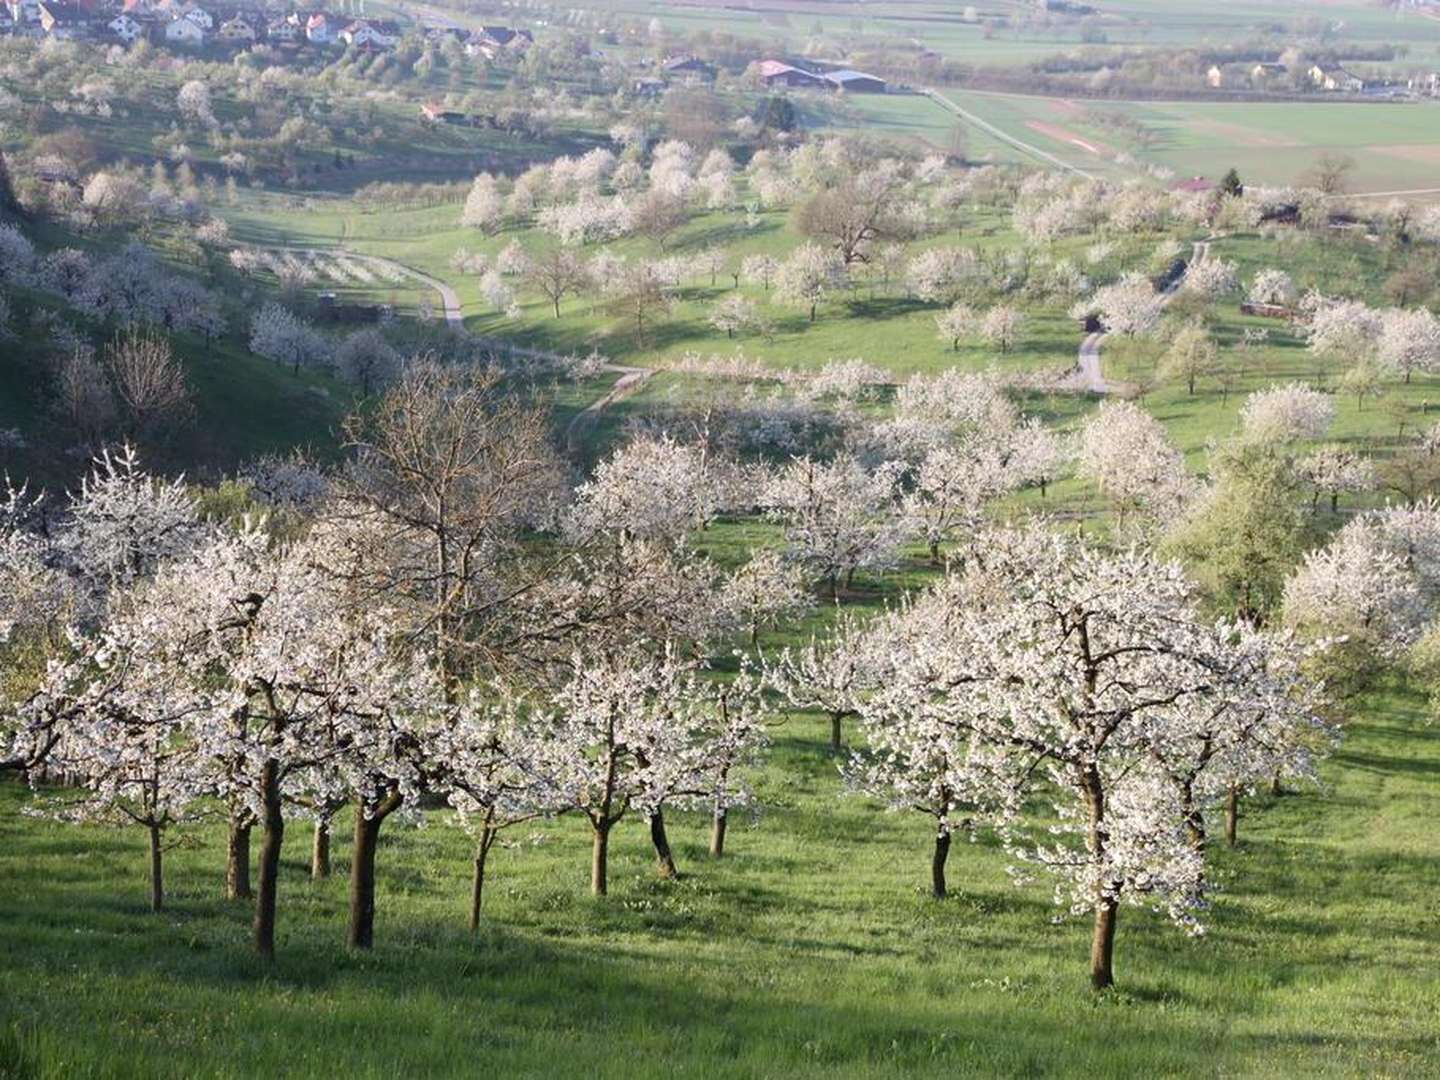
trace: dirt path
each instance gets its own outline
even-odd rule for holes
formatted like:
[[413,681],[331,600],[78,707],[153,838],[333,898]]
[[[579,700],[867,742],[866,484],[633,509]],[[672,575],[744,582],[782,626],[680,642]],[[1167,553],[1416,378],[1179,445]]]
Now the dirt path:
[[[1093,332],[1086,337],[1079,346],[1076,370],[1064,384],[1066,388],[1101,395],[1112,393],[1116,388],[1105,380],[1101,360],[1101,344],[1106,336],[1105,332]],[[1193,243],[1191,259],[1192,263],[1208,257],[1213,237]],[[1169,303],[1177,293],[1183,281],[1183,276],[1166,289],[1162,299],[1162,306]]]
[[621,372],[620,377],[606,394],[574,416],[566,428],[565,437],[567,449],[573,451],[577,448],[580,438],[595,425],[604,411],[622,399],[637,391],[654,373],[652,369],[629,367],[607,364],[604,369],[609,372]]

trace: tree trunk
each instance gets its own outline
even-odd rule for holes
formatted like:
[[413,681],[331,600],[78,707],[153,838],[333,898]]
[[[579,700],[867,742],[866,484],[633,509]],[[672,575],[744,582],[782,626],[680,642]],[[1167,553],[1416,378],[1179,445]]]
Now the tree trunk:
[[368,949],[373,946],[373,932],[375,901],[375,860],[380,828],[389,812],[399,805],[399,796],[391,795],[367,816],[365,802],[357,799],[354,831],[350,886],[350,909],[347,942],[351,948]]
[[150,905],[152,912],[162,912],[164,904],[163,864],[162,843],[163,832],[160,826],[151,824],[148,828],[149,836],[150,877]]
[[1284,794],[1281,774],[1278,770],[1272,775],[1271,782],[1271,795],[1277,797]]
[[1234,848],[1237,843],[1238,809],[1239,801],[1238,788],[1231,786],[1228,794],[1226,808],[1225,833],[1227,846]]
[[328,878],[331,873],[331,860],[330,856],[331,840],[329,817],[325,816],[315,822],[312,845],[311,874],[312,880],[320,880]]
[[830,744],[832,751],[839,753],[842,748],[842,714],[838,713],[831,713],[831,735]]
[[253,895],[250,876],[250,843],[252,826],[247,817],[232,813],[227,840],[226,895],[229,900],[251,899]]
[[480,917],[482,909],[484,884],[488,854],[496,835],[494,830],[486,828],[478,842],[473,860],[472,875],[472,890],[469,923],[469,928],[472,933],[478,932]]
[[658,807],[649,819],[652,843],[657,857],[657,872],[662,879],[677,880],[679,876],[668,840],[662,810]]
[[608,841],[611,824],[608,820],[594,826],[593,834],[591,890],[594,896],[605,896],[607,892]]
[[254,924],[254,945],[259,954],[268,959],[274,959],[275,947],[274,940],[276,917],[277,882],[284,831],[278,763],[272,759],[263,764],[261,775],[261,790],[264,807],[262,822],[262,839],[259,863],[259,879]]
[[932,860],[932,894],[935,899],[945,899],[947,895],[946,866],[951,840],[949,831],[942,830],[937,832]]
[[727,825],[727,810],[722,807],[717,807],[714,812],[712,820],[712,830],[710,844],[710,855],[714,858],[719,858],[723,856]]
[[1118,905],[1116,899],[1107,897],[1101,899],[1096,909],[1091,958],[1091,973],[1092,989],[1099,991],[1113,986],[1113,949]]

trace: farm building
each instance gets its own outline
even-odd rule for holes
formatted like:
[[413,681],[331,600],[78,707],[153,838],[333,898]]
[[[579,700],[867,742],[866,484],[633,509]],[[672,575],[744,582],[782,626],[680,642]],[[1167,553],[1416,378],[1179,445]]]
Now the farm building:
[[823,77],[777,60],[766,60],[758,63],[755,68],[756,76],[766,87],[782,86],[800,88],[823,88],[830,85]]
[[1311,67],[1309,74],[1312,83],[1329,91],[1359,92],[1364,90],[1366,82],[1339,66],[1323,67],[1317,64]]
[[851,93],[886,93],[887,83],[883,78],[852,70],[847,69],[828,73],[823,78],[836,89]]
[[1196,176],[1173,184],[1170,190],[1185,193],[1204,193],[1216,189],[1215,183],[1204,177]]
[[693,56],[682,56],[668,59],[662,65],[662,69],[667,75],[686,76],[709,79],[715,76],[716,70],[710,63]]

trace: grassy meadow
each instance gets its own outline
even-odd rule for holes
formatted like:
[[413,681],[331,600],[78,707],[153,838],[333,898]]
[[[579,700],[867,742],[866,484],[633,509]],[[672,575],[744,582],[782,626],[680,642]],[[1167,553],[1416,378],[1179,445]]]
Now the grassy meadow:
[[1440,926],[1432,899],[1440,885],[1431,824],[1440,742],[1419,698],[1397,686],[1364,703],[1341,751],[1322,768],[1323,788],[1246,802],[1239,849],[1215,853],[1219,894],[1203,938],[1189,939],[1143,908],[1121,912],[1116,992],[1098,1000],[1085,989],[1086,923],[1056,920],[1045,883],[1015,888],[994,840],[982,834],[951,852],[952,898],[939,903],[926,896],[929,833],[920,815],[891,815],[842,793],[822,720],[801,715],[777,730],[769,765],[758,781],[759,815],[733,830],[726,859],[710,861],[701,818],[680,814],[670,828],[683,879],[657,881],[641,823],[623,822],[612,846],[612,894],[598,901],[586,894],[588,835],[582,821],[562,819],[517,832],[493,858],[486,916],[475,938],[467,933],[468,843],[436,810],[420,830],[387,824],[380,851],[376,950],[363,956],[343,950],[346,857],[341,844],[332,880],[308,880],[308,825],[291,823],[282,870],[278,963],[267,968],[248,953],[248,908],[222,901],[223,827],[198,827],[170,854],[169,911],[147,912],[143,833],[30,821],[19,786],[0,783],[0,1076],[31,1077],[306,1075],[701,1076],[1431,1076],[1440,1071]]

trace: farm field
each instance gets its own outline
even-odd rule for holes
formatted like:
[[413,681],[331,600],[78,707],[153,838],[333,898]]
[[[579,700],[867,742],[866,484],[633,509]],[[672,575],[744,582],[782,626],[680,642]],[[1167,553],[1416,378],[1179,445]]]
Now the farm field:
[[[1440,104],[1336,103],[1097,102],[947,89],[944,96],[1017,138],[1029,142],[1081,168],[1104,169],[1117,152],[1127,153],[1139,161],[1167,167],[1178,176],[1218,176],[1234,165],[1248,181],[1280,186],[1292,184],[1326,151],[1354,157],[1353,191],[1370,192],[1440,188]],[[1155,133],[1152,145],[1141,148],[1087,122],[1086,109],[1123,112]]]
[[[782,39],[797,47],[819,27],[827,36],[843,38],[861,35],[907,43],[922,38],[925,46],[953,59],[985,66],[1000,67],[1030,62],[1082,45],[1081,36],[1073,26],[1053,29],[1027,26],[987,31],[981,24],[963,20],[964,5],[944,4],[929,0],[885,0],[862,4],[821,2],[817,0],[759,0],[741,8],[715,0],[685,0],[676,4],[653,0],[611,0],[589,6],[642,22],[654,18],[676,31],[723,31],[741,36]],[[1297,19],[1294,5],[1260,0],[1221,0],[1199,7],[1178,5],[1165,0],[1122,0],[1101,5],[1097,23],[1105,38],[1082,44],[1100,54],[1129,47],[1217,45],[1250,36],[1261,36]],[[1440,25],[1412,12],[1390,12],[1369,4],[1328,1],[1309,14],[1344,23],[1349,37],[1360,42],[1406,41],[1420,49],[1440,45]],[[1024,13],[1034,7],[1019,0],[1003,0],[987,5],[976,5],[983,15]]]

